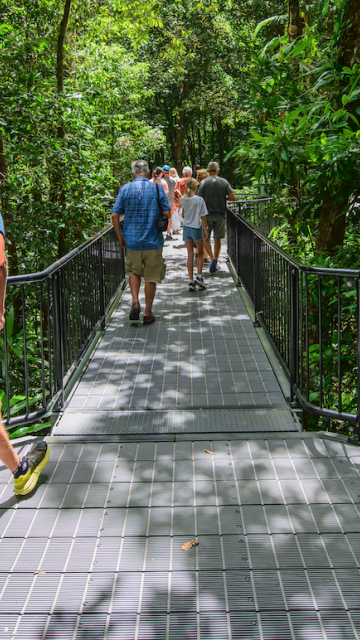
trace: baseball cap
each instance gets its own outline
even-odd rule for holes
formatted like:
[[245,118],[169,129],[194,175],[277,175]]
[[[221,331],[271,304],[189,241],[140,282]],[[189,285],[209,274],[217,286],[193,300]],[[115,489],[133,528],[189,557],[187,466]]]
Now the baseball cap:
[[168,171],[170,170],[170,166],[169,165],[165,165],[162,167],[163,171]]

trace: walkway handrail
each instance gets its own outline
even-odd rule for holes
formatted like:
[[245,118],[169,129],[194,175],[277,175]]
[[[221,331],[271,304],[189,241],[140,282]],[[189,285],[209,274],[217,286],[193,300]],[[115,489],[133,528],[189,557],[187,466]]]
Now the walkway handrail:
[[1,355],[3,380],[5,384],[6,408],[3,407],[6,424],[10,427],[33,422],[44,417],[53,409],[62,408],[64,401],[64,391],[76,366],[85,352],[97,331],[104,328],[106,315],[125,280],[124,252],[120,246],[113,229],[111,225],[98,234],[51,265],[41,272],[8,277],[6,304],[8,310],[4,331],[4,349]]
[[236,201],[229,202],[230,209],[234,211],[253,224],[255,228],[259,229],[264,235],[268,235],[270,231],[277,223],[277,218],[273,216],[270,205],[273,198],[266,195],[261,196],[257,194],[238,194],[236,197]]
[[306,411],[325,418],[346,421],[356,430],[359,438],[358,424],[360,389],[359,373],[360,363],[360,270],[326,268],[304,265],[284,251],[240,215],[236,202],[227,212],[228,256],[239,279],[246,290],[254,308],[256,322],[265,329],[286,369],[289,377],[292,403],[297,400]]
[[98,239],[103,237],[113,227],[109,226],[104,230],[100,231],[97,235],[88,240],[78,247],[74,249],[42,271],[28,274],[23,274],[15,276],[9,276],[7,280],[7,285],[44,281],[45,279],[82,252],[88,247],[95,243]]

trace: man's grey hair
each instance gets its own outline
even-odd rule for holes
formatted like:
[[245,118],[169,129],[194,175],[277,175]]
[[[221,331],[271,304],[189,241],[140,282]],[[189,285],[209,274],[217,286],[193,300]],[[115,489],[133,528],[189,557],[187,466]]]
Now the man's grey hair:
[[219,164],[217,162],[213,161],[208,164],[208,171],[211,172],[218,172],[219,170]]
[[192,173],[192,170],[190,166],[185,166],[183,169],[183,174],[184,176],[189,175],[193,174]]
[[145,160],[139,160],[131,163],[131,169],[134,175],[143,175],[147,176],[149,169],[148,162]]

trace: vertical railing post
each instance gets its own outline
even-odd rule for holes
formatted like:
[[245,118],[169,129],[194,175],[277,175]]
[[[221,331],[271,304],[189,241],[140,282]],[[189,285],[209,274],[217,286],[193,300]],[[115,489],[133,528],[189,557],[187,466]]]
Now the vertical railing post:
[[357,440],[360,440],[360,427],[359,423],[360,407],[360,271],[357,280],[357,394],[358,398],[357,403],[357,407],[356,432]]
[[100,306],[101,328],[103,331],[105,328],[105,302],[104,279],[104,275],[103,252],[103,241],[102,236],[99,241],[99,249],[98,253],[99,259],[99,284]]
[[53,347],[54,351],[53,355],[54,377],[54,394],[61,389],[61,399],[58,405],[63,407],[64,398],[63,389],[64,391],[63,370],[62,332],[61,311],[61,289],[60,285],[61,275],[59,271],[56,271],[53,276],[53,327],[54,325]]
[[299,356],[298,352],[299,346],[299,274],[297,269],[293,267],[290,267],[291,271],[290,286],[290,401],[293,403],[296,398],[294,391],[294,388],[297,382],[298,376],[298,362]]
[[253,298],[254,302],[255,322],[255,326],[259,324],[257,314],[262,311],[261,307],[262,297],[261,293],[262,289],[261,262],[261,240],[255,233],[253,236]]

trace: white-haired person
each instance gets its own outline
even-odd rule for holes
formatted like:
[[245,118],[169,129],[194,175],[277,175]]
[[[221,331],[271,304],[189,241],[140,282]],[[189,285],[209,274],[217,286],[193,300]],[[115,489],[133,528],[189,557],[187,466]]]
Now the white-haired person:
[[[206,218],[208,213],[204,200],[200,197],[196,195],[198,184],[196,179],[190,177],[186,181],[184,194],[181,198],[181,203],[183,210],[184,225],[183,228],[183,239],[186,245],[188,254],[187,265],[189,277],[189,283],[188,287],[190,292],[195,291],[197,285],[202,290],[206,289],[202,274],[204,251],[203,246],[204,242],[204,238],[207,238],[207,222]],[[197,270],[197,274],[194,280],[193,275],[194,250],[194,242],[198,251]]]
[[175,191],[174,193],[177,198],[181,198],[185,193],[186,187],[186,180],[192,177],[192,170],[190,166],[185,166],[183,169],[183,178],[179,179],[175,187]]

